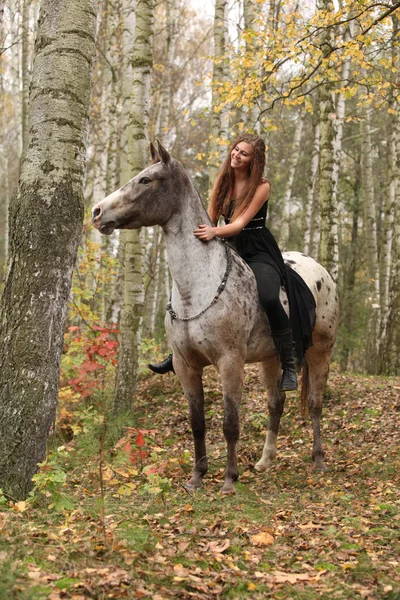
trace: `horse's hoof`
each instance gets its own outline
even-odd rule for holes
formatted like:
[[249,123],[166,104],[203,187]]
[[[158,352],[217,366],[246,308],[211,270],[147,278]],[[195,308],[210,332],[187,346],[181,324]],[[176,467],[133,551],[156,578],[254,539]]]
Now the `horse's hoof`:
[[231,495],[236,493],[233,484],[228,484],[230,485],[225,484],[224,485],[221,490],[221,494],[226,495]]
[[202,488],[202,484],[201,480],[199,481],[194,481],[190,480],[184,484],[183,487],[189,492],[193,492],[197,491]]
[[268,470],[271,465],[271,462],[273,461],[268,461],[264,462],[260,461],[259,462],[255,464],[254,468],[259,472],[263,472]]
[[323,473],[327,472],[328,468],[327,467],[324,463],[320,464],[315,464],[313,470],[316,473]]

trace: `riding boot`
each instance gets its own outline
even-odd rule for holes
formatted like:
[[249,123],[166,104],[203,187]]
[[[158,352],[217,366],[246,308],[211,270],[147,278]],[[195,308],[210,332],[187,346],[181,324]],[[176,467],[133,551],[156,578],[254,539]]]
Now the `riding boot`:
[[155,364],[149,364],[147,365],[149,369],[150,369],[154,372],[160,374],[164,374],[168,372],[172,372],[175,373],[173,366],[172,355],[171,353],[169,356],[159,363]]
[[297,389],[297,380],[293,352],[293,344],[292,329],[285,329],[281,331],[272,332],[272,336],[274,340],[275,345],[280,356],[282,367],[281,391],[292,391]]

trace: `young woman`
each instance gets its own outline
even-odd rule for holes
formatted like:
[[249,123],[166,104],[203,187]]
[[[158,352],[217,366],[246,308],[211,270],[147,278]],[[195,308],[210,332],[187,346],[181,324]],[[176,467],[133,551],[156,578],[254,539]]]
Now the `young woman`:
[[[228,155],[220,170],[213,188],[208,212],[213,225],[201,224],[193,232],[198,239],[207,242],[216,237],[229,238],[232,245],[252,269],[256,279],[261,303],[268,317],[274,342],[280,357],[283,371],[281,383],[281,391],[297,390],[297,382],[293,351],[293,337],[296,342],[296,354],[300,365],[305,352],[312,342],[311,336],[315,320],[315,302],[310,290],[301,278],[291,268],[286,268],[279,248],[272,234],[265,226],[265,222],[270,191],[270,183],[263,178],[265,162],[265,145],[262,139],[256,135],[244,134],[234,142]],[[149,366],[154,372],[163,373],[173,370],[171,355],[159,364]],[[290,310],[290,321],[280,301],[280,290],[283,285],[286,289]],[[226,225],[216,226],[221,215],[225,218]]]

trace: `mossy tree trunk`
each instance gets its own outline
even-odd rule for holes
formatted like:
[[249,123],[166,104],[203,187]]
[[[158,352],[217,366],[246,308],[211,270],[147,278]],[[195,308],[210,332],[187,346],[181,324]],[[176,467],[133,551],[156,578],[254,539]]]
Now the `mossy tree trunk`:
[[30,97],[28,142],[18,188],[10,206],[10,247],[5,284],[1,304],[0,337],[0,487],[11,497],[18,499],[25,498],[32,486],[32,477],[45,457],[48,434],[55,417],[58,387],[59,369],[66,309],[83,218],[82,188],[85,169],[85,142],[91,82],[92,63],[95,49],[96,3],[92,0],[42,0],[36,44]]

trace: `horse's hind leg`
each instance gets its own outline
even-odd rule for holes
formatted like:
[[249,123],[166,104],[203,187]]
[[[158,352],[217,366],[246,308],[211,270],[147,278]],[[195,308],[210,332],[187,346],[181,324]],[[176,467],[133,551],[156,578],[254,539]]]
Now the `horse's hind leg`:
[[227,467],[225,473],[224,484],[221,490],[222,493],[230,493],[234,492],[234,488],[233,483],[238,479],[237,452],[236,448],[239,436],[239,421],[240,405],[242,390],[244,370],[244,362],[240,359],[231,358],[219,365],[224,401],[224,415],[223,428],[224,434],[227,444]]
[[[312,456],[314,464],[314,470],[322,472],[326,471],[326,466],[324,462],[324,453],[321,442],[320,423],[322,411],[323,392],[328,378],[331,350],[325,351],[313,346],[307,352],[306,358],[307,362],[307,366],[304,371],[308,370],[308,382],[309,387],[308,402],[309,411],[312,423],[313,435],[313,447]],[[303,377],[307,375],[303,371]]]
[[204,396],[202,381],[202,372],[199,372],[185,368],[181,369],[178,364],[175,367],[189,405],[191,425],[194,441],[195,455],[195,464],[191,479],[185,485],[186,489],[193,490],[200,488],[202,485],[202,479],[207,471],[208,467],[206,452],[205,435]]
[[281,368],[280,363],[275,356],[269,360],[260,364],[260,373],[262,382],[267,391],[269,414],[269,423],[265,442],[261,458],[255,466],[257,470],[262,471],[268,468],[276,455],[277,438],[279,429],[280,421],[283,411],[285,398],[285,394],[280,391]]

